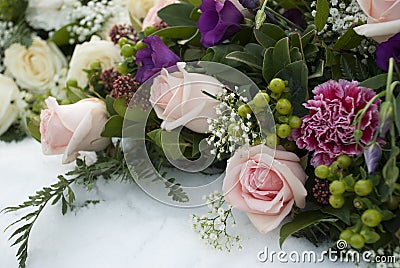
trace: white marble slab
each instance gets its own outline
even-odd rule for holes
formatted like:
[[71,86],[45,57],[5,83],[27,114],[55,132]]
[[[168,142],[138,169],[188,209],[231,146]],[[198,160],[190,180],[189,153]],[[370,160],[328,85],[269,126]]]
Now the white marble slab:
[[[242,212],[235,213],[239,225],[234,231],[242,237],[244,250],[240,251],[234,250],[230,253],[217,251],[205,245],[191,228],[189,215],[193,213],[201,214],[207,209],[182,209],[166,206],[149,197],[135,185],[100,181],[92,192],[86,193],[78,187],[74,187],[78,204],[88,199],[101,200],[99,204],[79,209],[62,217],[59,205],[46,208],[43,214],[32,231],[29,250],[28,268],[61,268],[80,267],[91,268],[166,267],[251,267],[284,266],[304,267],[304,264],[292,263],[282,264],[277,261],[261,263],[257,258],[257,254],[266,247],[271,251],[279,251],[278,238],[278,230],[265,235],[259,234],[254,228]],[[56,181],[56,176],[72,168],[72,165],[62,166],[60,156],[42,156],[40,144],[30,138],[18,143],[7,144],[0,141],[0,209],[12,205],[17,205],[37,190]],[[11,232],[0,232],[0,267],[11,268],[17,267],[15,255],[17,248],[10,248],[7,239]],[[283,247],[286,252],[292,251],[315,250],[320,253],[323,248],[315,248],[305,239],[289,238]],[[0,216],[0,230],[20,217],[22,213],[13,213]],[[306,265],[325,267],[335,267],[343,264],[326,262]]]

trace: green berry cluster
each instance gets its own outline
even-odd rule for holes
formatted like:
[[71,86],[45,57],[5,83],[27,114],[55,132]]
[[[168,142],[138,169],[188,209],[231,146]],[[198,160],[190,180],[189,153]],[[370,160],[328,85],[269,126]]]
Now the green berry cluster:
[[[295,142],[287,140],[291,133],[292,129],[300,128],[302,123],[301,119],[297,116],[292,114],[292,105],[286,93],[287,90],[286,85],[288,83],[279,78],[275,78],[271,80],[267,89],[259,92],[254,96],[253,100],[246,104],[241,105],[238,110],[238,114],[242,117],[245,118],[253,113],[257,113],[265,109],[268,105],[275,106],[274,113],[275,118],[278,123],[276,126],[276,132],[272,134],[268,134],[265,140],[265,144],[273,148],[279,145],[283,145],[287,151],[294,151],[296,148]],[[272,92],[269,94],[266,92],[268,91]]]
[[[141,40],[135,43],[131,42],[130,40],[125,37],[123,37],[118,40],[118,44],[121,50],[121,54],[124,59],[124,61],[118,64],[117,69],[117,70],[120,74],[125,75],[129,73],[131,69],[135,67],[135,58],[136,52],[147,47],[148,46],[141,41]],[[156,28],[153,26],[147,26],[141,34],[144,37],[151,35],[156,32]]]
[[[355,160],[346,155],[340,155],[330,166],[322,165],[317,166],[314,171],[315,176],[321,179],[326,179],[331,181],[329,188],[330,195],[329,198],[329,203],[331,207],[345,211],[349,211],[352,225],[341,232],[340,239],[344,240],[356,249],[360,249],[364,247],[368,244],[376,243],[381,237],[380,232],[382,229],[381,222],[392,219],[395,215],[389,210],[394,210],[398,208],[399,199],[394,196],[390,197],[386,203],[386,208],[381,206],[381,202],[378,201],[377,186],[379,182],[379,178],[371,175],[369,177],[363,168],[360,168],[359,176],[353,178],[352,169],[357,165]],[[353,205],[351,207],[351,200]]]

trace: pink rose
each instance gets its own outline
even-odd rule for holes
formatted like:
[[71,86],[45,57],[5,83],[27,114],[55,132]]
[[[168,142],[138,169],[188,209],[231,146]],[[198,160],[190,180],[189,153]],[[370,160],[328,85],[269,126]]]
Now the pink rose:
[[144,19],[142,25],[142,27],[143,31],[146,27],[150,26],[154,26],[159,24],[163,21],[157,16],[158,11],[165,7],[174,3],[178,1],[176,0],[158,0],[157,4],[151,8],[150,9],[148,13],[146,15]]
[[170,131],[180,126],[185,126],[194,132],[205,133],[208,131],[209,125],[206,120],[209,118],[216,118],[217,116],[214,108],[219,102],[203,93],[202,90],[206,91],[212,95],[216,95],[222,91],[222,84],[214,77],[202,74],[194,73],[189,73],[184,69],[187,63],[179,62],[177,64],[179,71],[170,73],[164,68],[161,70],[161,74],[154,79],[150,92],[150,101],[154,107],[156,113],[159,118],[164,120],[161,126],[165,130]]
[[400,0],[357,0],[360,6],[364,12],[368,17],[367,24],[356,27],[353,29],[360,35],[364,35],[368,37],[371,37],[378,42],[383,42],[388,40],[392,36],[400,31]]
[[307,177],[303,169],[299,163],[299,158],[293,153],[284,151],[274,150],[264,145],[259,145],[248,148],[242,148],[236,151],[234,155],[229,159],[223,184],[223,191],[225,200],[230,203],[233,207],[246,212],[249,218],[256,228],[262,233],[266,233],[277,227],[281,222],[290,212],[294,203],[301,208],[305,206],[305,198],[307,194],[304,184]]
[[94,98],[84,99],[74,104],[66,105],[59,105],[54,97],[50,97],[45,100],[48,109],[42,110],[40,117],[41,118],[40,127],[42,150],[45,155],[64,154],[63,159],[63,164],[73,162],[79,154],[78,151],[97,151],[105,149],[111,141],[107,138],[100,137],[101,133],[107,120],[107,114],[105,104],[101,100]]

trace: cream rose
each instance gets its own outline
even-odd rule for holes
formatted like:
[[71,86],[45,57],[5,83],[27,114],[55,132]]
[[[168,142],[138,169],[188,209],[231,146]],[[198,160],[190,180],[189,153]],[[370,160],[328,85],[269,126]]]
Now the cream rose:
[[17,86],[13,80],[1,74],[0,75],[0,136],[5,133],[8,129],[15,121],[18,117],[19,109],[17,104],[19,95],[19,90]]
[[107,112],[104,102],[96,98],[85,99],[73,104],[60,106],[54,97],[50,97],[45,100],[48,109],[42,110],[40,117],[40,127],[42,150],[45,155],[63,154],[63,163],[68,163],[74,161],[79,154],[79,151],[99,151],[105,149],[108,145],[111,139],[100,137],[101,133],[107,120]]
[[223,191],[225,200],[230,203],[233,207],[246,212],[249,218],[256,228],[262,233],[266,233],[279,226],[281,222],[290,212],[294,203],[301,208],[305,206],[305,198],[307,194],[304,184],[307,176],[299,163],[299,158],[293,153],[284,151],[274,150],[264,145],[259,145],[248,148],[242,148],[236,151],[232,158],[229,159],[223,184]]
[[158,0],[128,0],[127,6],[129,11],[130,15],[135,18],[135,19],[140,21],[141,19],[145,18],[146,15],[153,6],[155,6]]
[[178,1],[176,0],[158,0],[156,4],[152,7],[150,8],[148,12],[144,18],[142,26],[143,31],[146,27],[150,26],[153,26],[161,23],[161,19],[159,18],[157,14],[159,10],[163,8],[176,2]]
[[65,57],[55,44],[51,42],[46,42],[38,37],[34,37],[32,45],[27,48],[19,43],[12,44],[5,52],[4,64],[11,75],[16,78],[16,82],[20,87],[36,93],[40,93],[50,88],[54,78],[67,64]]
[[67,79],[76,79],[79,86],[84,87],[88,84],[88,80],[87,73],[83,71],[86,69],[90,69],[90,64],[96,61],[100,62],[104,70],[113,67],[118,63],[122,61],[119,48],[110,41],[102,40],[97,36],[93,36],[90,41],[76,46],[71,59],[69,66],[70,68],[68,74]]
[[194,132],[203,133],[207,133],[208,127],[207,118],[216,118],[216,113],[214,108],[219,102],[203,93],[202,89],[211,94],[215,95],[222,91],[222,84],[214,77],[202,74],[193,73],[189,73],[184,69],[187,63],[181,62],[177,62],[178,72],[169,73],[166,69],[162,69],[160,75],[155,78],[150,90],[150,101],[154,107],[156,113],[159,118],[164,120],[161,126],[165,130],[169,131],[181,126],[185,126]]
[[359,35],[363,35],[369,37],[371,37],[378,42],[383,42],[388,40],[392,36],[400,31],[400,0],[357,0],[360,6],[364,12],[368,17],[367,24],[356,27],[354,29]]

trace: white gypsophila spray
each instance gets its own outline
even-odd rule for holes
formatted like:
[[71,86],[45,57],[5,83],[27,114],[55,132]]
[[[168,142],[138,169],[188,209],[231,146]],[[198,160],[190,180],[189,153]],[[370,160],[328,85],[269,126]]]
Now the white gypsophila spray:
[[67,30],[70,34],[70,38],[69,43],[73,44],[77,42],[81,43],[88,39],[91,36],[99,32],[101,32],[102,28],[106,25],[107,21],[115,15],[117,16],[123,12],[124,7],[119,0],[110,1],[112,0],[92,0],[87,3],[87,5],[83,5],[79,2],[73,5],[73,12],[71,12],[67,18],[68,21],[77,22],[67,27]]
[[4,62],[4,52],[6,48],[6,44],[7,40],[11,37],[18,27],[14,26],[13,22],[0,21],[0,73],[4,73],[5,69]]
[[252,129],[251,114],[246,119],[239,116],[236,106],[237,97],[241,102],[245,103],[249,100],[246,97],[240,96],[232,92],[228,92],[228,90],[224,88],[223,92],[216,97],[221,103],[215,107],[216,110],[217,118],[213,119],[208,119],[210,137],[206,138],[209,145],[213,144],[214,149],[210,152],[218,157],[216,158],[221,158],[223,153],[232,153],[236,150],[238,146],[248,145],[252,143],[253,140],[259,137],[257,133],[252,133]]

